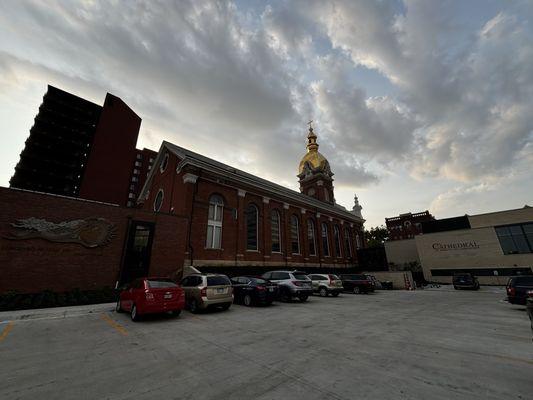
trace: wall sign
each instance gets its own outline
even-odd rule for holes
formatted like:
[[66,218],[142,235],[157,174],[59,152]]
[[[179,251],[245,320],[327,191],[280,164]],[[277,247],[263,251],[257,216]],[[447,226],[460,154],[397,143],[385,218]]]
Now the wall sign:
[[93,248],[106,245],[114,238],[116,227],[109,221],[103,218],[92,218],[55,223],[42,219],[31,217],[32,218],[22,219],[10,225],[16,229],[4,238],[12,240],[34,239],[38,238],[53,242],[66,243],[76,243],[88,248]]
[[445,251],[464,250],[468,250],[479,249],[479,246],[476,241],[467,241],[463,242],[442,243],[438,242],[432,244],[432,248],[437,251]]

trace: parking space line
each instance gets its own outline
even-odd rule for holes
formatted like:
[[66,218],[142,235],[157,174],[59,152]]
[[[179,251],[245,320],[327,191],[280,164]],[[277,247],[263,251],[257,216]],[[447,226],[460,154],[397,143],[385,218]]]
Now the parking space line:
[[1,334],[0,335],[0,342],[1,342],[7,337],[8,333],[12,330],[13,326],[13,322],[9,322],[3,330]]
[[111,318],[106,314],[101,314],[101,318],[105,321],[112,327],[120,333],[125,336],[129,335],[128,334],[128,333],[124,327],[119,324]]

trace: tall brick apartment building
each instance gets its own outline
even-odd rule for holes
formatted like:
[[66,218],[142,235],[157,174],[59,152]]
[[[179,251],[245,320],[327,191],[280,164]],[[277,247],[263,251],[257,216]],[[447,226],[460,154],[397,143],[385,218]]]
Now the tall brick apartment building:
[[42,102],[10,183],[10,187],[93,200],[122,205],[133,205],[145,179],[150,165],[149,160],[154,158],[156,153],[147,149],[137,151],[136,146],[141,120],[120,98],[107,93],[103,107],[79,97],[49,85]]

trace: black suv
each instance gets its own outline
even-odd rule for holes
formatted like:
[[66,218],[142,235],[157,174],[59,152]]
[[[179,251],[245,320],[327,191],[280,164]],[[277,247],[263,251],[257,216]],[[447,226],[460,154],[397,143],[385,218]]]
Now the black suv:
[[458,290],[459,289],[469,289],[478,290],[480,287],[479,283],[476,277],[469,273],[458,273],[454,275],[452,281],[454,289]]
[[533,290],[533,275],[525,275],[519,276],[511,277],[508,282],[506,288],[507,294],[507,298],[508,302],[512,304],[516,304],[525,305],[528,291]]

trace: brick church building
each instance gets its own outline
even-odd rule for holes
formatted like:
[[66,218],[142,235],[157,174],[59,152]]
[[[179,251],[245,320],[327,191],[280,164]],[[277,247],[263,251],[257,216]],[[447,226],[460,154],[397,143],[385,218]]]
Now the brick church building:
[[333,186],[333,175],[328,161],[318,150],[317,137],[311,126],[307,138],[307,151],[299,165],[300,193],[164,141],[137,201],[144,210],[187,217],[188,224],[185,247],[185,265],[192,265],[199,268],[218,269],[251,267],[255,270],[278,268],[349,268],[357,265],[357,250],[363,242],[363,220],[357,198],[353,210],[349,211],[335,202]]

